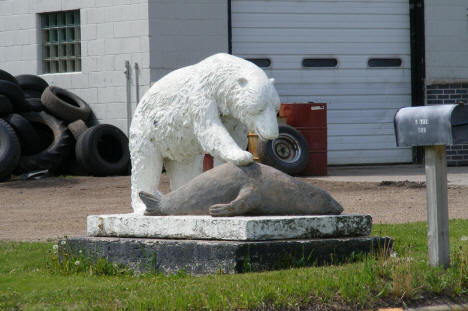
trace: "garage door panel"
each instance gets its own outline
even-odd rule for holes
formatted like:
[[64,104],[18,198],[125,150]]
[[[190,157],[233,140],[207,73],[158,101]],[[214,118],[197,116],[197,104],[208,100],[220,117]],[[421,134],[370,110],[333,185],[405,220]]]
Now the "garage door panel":
[[334,124],[339,124],[343,123],[350,124],[352,123],[361,124],[367,123],[392,122],[394,118],[395,113],[395,109],[351,109],[347,110],[328,110],[327,118],[329,126],[331,126]]
[[389,135],[381,135],[377,136],[373,135],[346,136],[328,136],[328,151],[341,150],[365,149],[367,150],[384,149],[397,148],[394,135],[393,134]]
[[[266,58],[270,59],[271,63],[270,67],[262,69],[267,70],[298,70],[303,69],[302,60],[306,58],[335,58],[338,63],[336,68],[308,68],[305,70],[316,71],[318,72],[337,69],[343,70],[354,69],[362,69],[367,66],[368,60],[371,58],[398,58],[402,60],[402,65],[397,68],[410,69],[411,61],[410,55],[395,54],[373,55],[349,55],[335,54],[330,52],[329,54],[314,54],[306,55],[308,54],[294,55],[274,55],[252,54],[244,54],[243,58]],[[373,69],[376,70],[384,70],[382,69]]]
[[412,156],[412,152],[411,148],[392,148],[394,149],[367,150],[363,149],[357,150],[352,150],[330,151],[328,153],[328,164],[331,165],[358,164],[369,163],[407,163],[411,162]]
[[322,102],[327,103],[328,109],[330,110],[349,109],[347,110],[354,109],[358,104],[361,109],[396,109],[400,108],[411,100],[411,95],[370,95],[364,96],[360,93],[359,95],[329,96],[316,96],[312,95],[306,96],[283,96],[282,98],[284,103]]
[[411,79],[411,71],[399,69],[376,69],[368,70],[364,69],[360,70],[341,70],[337,69],[331,70],[315,70],[311,69],[297,70],[269,70],[269,73],[274,77],[278,84],[283,83],[326,83],[330,84],[343,83],[370,83],[377,80],[380,80],[386,83],[396,83]]
[[339,136],[343,137],[354,136],[365,136],[371,133],[375,135],[394,135],[394,126],[392,121],[387,123],[383,123],[361,124],[346,124],[342,123],[340,124],[336,124],[328,129],[328,137]]
[[305,14],[312,16],[324,14],[370,14],[407,15],[409,4],[407,0],[388,1],[384,0],[366,1],[364,6],[362,1],[348,0],[334,1],[336,5],[331,5],[324,1],[268,1],[267,5],[262,1],[253,1],[248,0],[244,1],[235,1],[235,5],[232,6],[232,12],[236,14],[242,13],[246,14],[257,13],[268,15],[280,12],[287,14],[295,13],[296,15]]
[[389,28],[395,29],[408,28],[409,22],[409,16],[403,15],[377,15],[373,14],[365,15],[360,13],[356,14],[338,14],[334,13],[330,14],[314,14],[312,17],[308,14],[286,14],[282,13],[266,15],[262,13],[261,15],[254,13],[247,13],[239,16],[234,22],[232,26],[238,28],[255,28],[286,29],[291,28],[298,29],[302,28],[311,29],[322,29],[327,28],[332,29],[355,28],[357,18],[359,21],[359,28],[367,28],[371,29],[382,28],[386,29]]
[[349,55],[410,55],[409,42],[370,42],[366,43],[358,42],[328,42],[327,44],[310,42],[296,42],[292,43],[276,42],[261,42],[253,41],[245,42],[241,38],[232,41],[233,49],[233,54],[242,56],[254,54],[259,55],[320,55],[328,54]]
[[[281,97],[306,96],[311,96],[311,100],[315,101],[326,96],[366,95],[393,95],[398,94],[400,95],[411,94],[411,86],[408,82],[392,83],[386,83],[375,82],[371,83],[349,83],[345,84],[339,83],[332,85],[325,83],[305,83],[301,84],[295,83],[281,83],[283,84],[276,83],[275,85]],[[354,107],[359,109],[359,106]]]
[[[276,28],[272,29],[254,28],[235,28],[232,32],[232,41],[253,42],[293,43],[306,41],[320,43],[348,42],[355,43],[392,43],[401,42],[402,37],[407,34],[407,29],[328,29],[325,31],[321,29],[284,29]],[[406,42],[409,42],[409,35]]]

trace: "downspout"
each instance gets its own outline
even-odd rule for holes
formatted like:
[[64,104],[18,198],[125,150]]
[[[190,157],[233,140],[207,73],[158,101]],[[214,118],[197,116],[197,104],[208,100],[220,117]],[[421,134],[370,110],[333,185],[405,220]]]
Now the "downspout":
[[139,76],[140,72],[138,63],[135,62],[134,66],[135,74],[135,87],[136,101],[136,105],[138,105],[140,99],[139,90]]
[[130,65],[129,60],[125,61],[125,69],[124,73],[126,77],[126,85],[127,105],[127,135],[129,138],[129,134],[132,116],[131,97],[131,84],[130,69]]
[[232,54],[232,11],[231,9],[232,5],[231,0],[228,0],[227,4],[228,8],[228,13],[227,11],[228,17],[228,53],[231,54]]

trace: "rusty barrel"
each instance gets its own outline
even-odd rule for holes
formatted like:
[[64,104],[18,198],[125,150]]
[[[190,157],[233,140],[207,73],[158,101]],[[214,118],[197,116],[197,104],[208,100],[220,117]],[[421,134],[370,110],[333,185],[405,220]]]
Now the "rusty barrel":
[[208,171],[206,170],[212,169],[214,165],[214,161],[213,157],[209,154],[205,154],[204,156],[203,163],[203,172]]
[[283,103],[280,108],[279,117],[286,118],[286,123],[296,129],[303,134],[309,146],[309,163],[305,170],[300,174],[304,176],[322,176],[327,175],[327,108],[325,103]]

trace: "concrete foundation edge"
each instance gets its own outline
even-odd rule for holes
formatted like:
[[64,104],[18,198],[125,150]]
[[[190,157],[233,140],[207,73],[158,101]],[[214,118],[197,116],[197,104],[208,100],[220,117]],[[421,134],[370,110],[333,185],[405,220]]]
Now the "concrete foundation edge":
[[339,262],[356,259],[353,255],[364,254],[374,251],[389,251],[394,241],[388,237],[367,236],[364,237],[294,240],[255,241],[215,241],[193,240],[175,240],[132,238],[94,237],[73,237],[63,240],[59,244],[59,251],[77,257],[84,256],[91,259],[104,258],[110,262],[127,266],[136,271],[145,272],[152,271],[168,274],[184,271],[191,274],[236,273],[282,269],[292,267],[319,265],[332,262]]

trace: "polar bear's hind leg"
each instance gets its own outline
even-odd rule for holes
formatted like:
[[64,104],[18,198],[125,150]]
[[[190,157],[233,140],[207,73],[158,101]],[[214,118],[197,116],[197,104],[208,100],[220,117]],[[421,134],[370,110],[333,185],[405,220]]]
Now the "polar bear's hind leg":
[[170,181],[171,191],[172,191],[182,186],[187,183],[192,179],[202,173],[203,154],[197,156],[179,161],[171,160],[164,160],[164,165],[166,172],[169,177]]
[[133,212],[141,215],[145,212],[146,207],[139,196],[139,192],[143,191],[152,194],[156,194],[158,191],[163,162],[162,158],[160,153],[151,141],[147,141],[138,146],[139,147],[131,150],[132,170],[131,181],[132,191],[131,195]]

